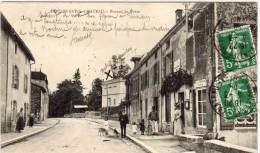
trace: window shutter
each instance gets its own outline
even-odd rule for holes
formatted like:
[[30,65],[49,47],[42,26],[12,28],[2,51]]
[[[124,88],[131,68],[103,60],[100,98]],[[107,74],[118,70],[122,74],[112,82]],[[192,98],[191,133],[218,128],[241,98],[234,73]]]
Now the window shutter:
[[213,110],[208,98],[207,97],[206,106],[206,114],[207,112],[206,123],[207,128],[209,131],[213,131],[213,123],[214,125],[213,118]]
[[152,76],[148,79],[150,79],[150,85],[152,86],[154,83],[154,71],[153,67],[154,69],[153,65],[150,70],[150,76]]
[[193,90],[192,95],[193,99],[192,106],[192,114],[193,116],[192,115],[193,119],[193,127],[196,127],[197,126],[196,115],[196,90]]
[[193,37],[190,37],[186,42],[186,66],[187,70],[189,70],[193,68],[194,61],[193,60],[194,55],[193,54]]
[[19,89],[19,71],[18,67],[16,67],[17,69],[17,79],[16,77],[17,81],[17,89]]
[[12,86],[14,89],[15,85],[14,87],[15,77],[15,65],[13,65],[12,68]]

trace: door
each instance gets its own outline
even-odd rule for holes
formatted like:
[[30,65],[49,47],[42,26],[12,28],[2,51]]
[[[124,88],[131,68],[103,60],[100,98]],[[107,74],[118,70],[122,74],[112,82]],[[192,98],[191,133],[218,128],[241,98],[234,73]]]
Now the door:
[[165,96],[165,120],[167,123],[171,121],[171,101],[170,94],[167,93]]
[[181,118],[180,116],[182,124],[183,128],[185,127],[185,113],[184,109],[185,111],[184,104],[184,92],[180,92],[179,94],[178,92],[178,99],[180,103],[181,107],[180,106],[181,112]]
[[154,97],[153,100],[153,106],[155,106],[155,110],[158,112],[158,107],[159,109],[158,102],[158,97]]
[[12,101],[12,121],[15,122],[16,122],[16,118],[17,120],[16,116],[18,112],[17,111],[17,102],[16,101]]

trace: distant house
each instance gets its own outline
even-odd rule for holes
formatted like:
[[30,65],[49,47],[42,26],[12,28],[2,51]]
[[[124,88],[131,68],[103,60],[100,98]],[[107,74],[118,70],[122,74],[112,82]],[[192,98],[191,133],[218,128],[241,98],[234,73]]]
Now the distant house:
[[1,81],[0,85],[1,89],[0,96],[1,94],[1,133],[6,132],[14,131],[16,124],[16,116],[20,109],[23,108],[24,112],[25,121],[27,121],[30,109],[30,96],[31,86],[30,82],[31,74],[31,63],[35,61],[33,56],[29,49],[14,29],[3,15],[1,13],[1,54],[0,52],[1,58],[1,68],[0,66],[1,74]]
[[42,121],[48,118],[49,99],[48,81],[47,78],[46,74],[45,74],[40,71],[38,72],[32,72],[31,75],[31,86],[32,84],[31,93],[31,113],[35,113],[33,114],[36,115],[36,121]]
[[115,80],[110,80],[102,82],[102,108],[107,107],[119,106],[121,102],[125,99],[126,93],[125,80],[121,79],[113,79]]

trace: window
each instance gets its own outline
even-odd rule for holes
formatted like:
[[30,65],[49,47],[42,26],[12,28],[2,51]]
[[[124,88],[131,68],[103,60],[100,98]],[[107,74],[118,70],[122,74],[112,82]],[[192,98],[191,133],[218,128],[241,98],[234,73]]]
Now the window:
[[149,83],[149,75],[147,70],[146,72],[144,72],[141,76],[141,88],[142,90],[148,87]]
[[116,99],[114,99],[114,106],[116,106]]
[[15,65],[13,66],[12,77],[12,87],[16,89],[20,88],[19,87],[19,70],[17,66]]
[[188,29],[189,31],[192,30],[193,26],[193,15],[189,15],[188,18]]
[[111,106],[111,98],[108,98],[108,107]]
[[154,64],[153,69],[153,82],[154,84],[158,84],[159,82],[159,66],[158,62]]
[[132,79],[132,95],[137,95],[138,93],[138,77],[136,77]]
[[192,70],[190,69],[194,68],[194,53],[193,55],[194,49],[194,39],[195,38],[191,37],[187,39],[186,44],[186,66],[187,70]]
[[198,109],[198,126],[200,126],[205,127],[206,125],[207,116],[206,111],[206,89],[201,89],[203,90],[198,90],[198,95],[197,93],[198,97],[197,95],[198,107],[197,107]]
[[17,54],[17,44],[15,44],[15,54]]
[[173,72],[173,52],[169,52],[171,53],[167,54],[165,60],[166,60],[165,63],[166,64],[165,66],[166,70],[165,71],[166,75],[165,73],[166,76]]
[[145,116],[147,119],[148,115],[148,99],[145,99]]
[[27,93],[28,91],[28,77],[25,73],[24,78],[24,92]]

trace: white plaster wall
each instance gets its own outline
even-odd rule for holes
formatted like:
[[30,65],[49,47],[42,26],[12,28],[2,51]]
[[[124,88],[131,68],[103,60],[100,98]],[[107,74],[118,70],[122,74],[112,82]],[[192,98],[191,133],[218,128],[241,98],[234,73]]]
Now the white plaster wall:
[[225,136],[225,141],[229,143],[238,145],[251,148],[257,148],[257,129],[255,128],[251,129],[249,128],[246,128],[242,129],[237,129],[230,131],[231,130],[220,131],[220,136]]
[[[111,105],[108,104],[110,106],[116,106],[120,105],[121,101],[125,99],[126,92],[125,81],[119,80],[108,80],[110,81],[103,82],[102,87],[102,107],[107,107],[107,100],[109,97],[111,100]],[[114,99],[116,100],[116,104],[114,104]],[[108,89],[105,88],[109,87],[108,88]]]

